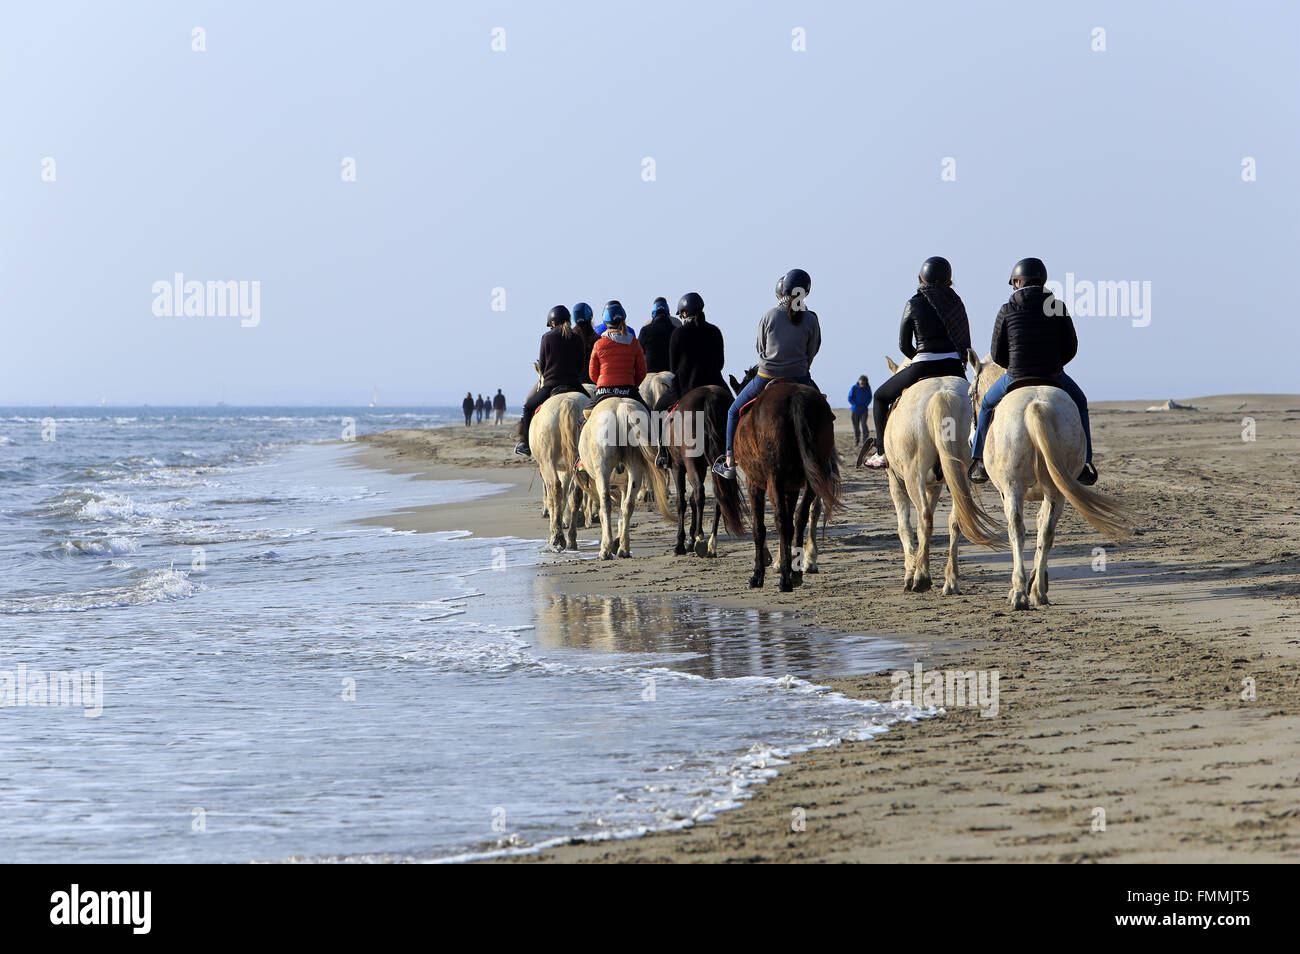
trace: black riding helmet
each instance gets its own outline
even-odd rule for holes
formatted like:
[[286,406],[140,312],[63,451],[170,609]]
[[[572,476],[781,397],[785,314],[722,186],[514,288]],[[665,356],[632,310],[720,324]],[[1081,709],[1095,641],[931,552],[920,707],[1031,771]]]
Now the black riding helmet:
[[779,279],[776,288],[776,294],[778,298],[792,297],[797,289],[802,289],[805,297],[811,291],[811,279],[808,273],[802,269],[795,268],[789,271]]
[[950,283],[952,279],[952,269],[948,260],[940,256],[932,256],[924,261],[920,268],[918,277],[922,283],[929,285],[945,285]]
[[1025,279],[1028,285],[1043,285],[1047,280],[1048,274],[1045,264],[1038,258],[1026,258],[1017,262],[1013,268],[1010,279],[1020,278]]
[[593,314],[591,306],[584,302],[579,302],[574,306],[573,315],[575,323],[588,323],[592,320]]
[[570,321],[570,313],[567,307],[563,305],[556,305],[548,312],[547,321],[547,326],[550,327],[554,324],[568,324]]
[[680,316],[694,316],[703,314],[704,310],[704,302],[701,296],[695,292],[690,292],[685,294],[679,299],[676,314]]

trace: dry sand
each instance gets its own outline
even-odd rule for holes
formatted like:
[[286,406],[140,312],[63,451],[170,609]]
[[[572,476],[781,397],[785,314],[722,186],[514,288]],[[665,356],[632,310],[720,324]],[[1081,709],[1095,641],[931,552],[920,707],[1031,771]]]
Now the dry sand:
[[[848,506],[829,528],[819,572],[793,593],[747,589],[753,544],[723,537],[718,560],[672,556],[675,528],[653,514],[638,514],[632,536],[634,559],[603,562],[566,555],[549,556],[543,570],[565,591],[623,596],[671,589],[734,605],[797,610],[826,627],[903,637],[927,668],[999,670],[1001,706],[993,719],[967,707],[894,729],[873,741],[845,744],[801,755],[741,807],[691,829],[620,842],[570,844],[520,861],[1122,861],[1127,862],[1300,861],[1300,396],[1236,395],[1188,399],[1198,410],[1145,411],[1152,401],[1096,404],[1092,410],[1102,489],[1123,499],[1136,513],[1139,536],[1125,549],[1108,548],[1105,570],[1094,571],[1094,548],[1106,543],[1068,508],[1053,549],[1051,607],[1013,613],[1007,608],[1010,556],[963,545],[961,596],[903,593],[901,551],[885,476],[854,468],[848,412],[836,412]],[[474,479],[510,484],[509,490],[473,504],[422,508],[380,522],[417,530],[468,529],[484,535],[544,536],[536,467],[512,455],[513,426],[388,432],[368,438],[356,461],[441,479]],[[851,695],[887,700],[894,688],[887,672],[832,681]],[[934,571],[940,576],[947,545],[945,508],[936,524]],[[996,491],[985,486],[985,507],[1002,517]],[[806,831],[792,831],[792,809],[806,811]],[[1255,440],[1242,440],[1246,417],[1254,420]],[[1241,698],[1248,678],[1254,682],[1254,701]]]

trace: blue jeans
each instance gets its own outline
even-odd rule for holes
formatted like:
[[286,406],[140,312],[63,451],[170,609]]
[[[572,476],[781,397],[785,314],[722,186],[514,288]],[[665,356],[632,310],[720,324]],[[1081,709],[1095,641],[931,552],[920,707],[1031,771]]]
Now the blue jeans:
[[[740,412],[742,407],[758,396],[767,385],[778,379],[774,378],[766,378],[756,374],[742,389],[736,397],[728,413],[726,429],[726,454],[734,460],[733,449],[734,439],[740,417]],[[816,387],[811,377],[806,375],[799,378],[791,378],[787,379],[798,383]]]
[[[991,423],[994,408],[1005,395],[1012,381],[1009,375],[1004,373],[988,390],[983,396],[979,410],[972,452],[972,459],[982,459],[985,440]],[[1076,383],[1063,371],[1057,378],[1062,388],[1076,404],[1085,434],[1086,444],[1086,462],[1092,462],[1093,452],[1087,401],[1086,397]]]

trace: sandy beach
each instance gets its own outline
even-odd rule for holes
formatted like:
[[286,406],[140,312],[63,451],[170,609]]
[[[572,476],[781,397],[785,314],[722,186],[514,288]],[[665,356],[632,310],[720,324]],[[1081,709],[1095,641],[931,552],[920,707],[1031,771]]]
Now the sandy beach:
[[[1136,514],[1137,537],[1123,548],[1110,547],[1069,508],[1062,520],[1052,558],[1052,606],[1011,614],[1006,603],[1011,556],[962,544],[960,596],[903,593],[901,552],[885,475],[856,469],[848,413],[836,411],[847,506],[829,526],[819,572],[792,594],[748,588],[752,541],[722,536],[716,560],[671,554],[676,527],[652,513],[637,513],[631,560],[596,562],[591,551],[546,557],[542,570],[560,590],[613,597],[674,590],[717,603],[797,611],[821,627],[899,637],[926,669],[998,671],[1001,703],[991,718],[968,706],[892,729],[877,739],[820,749],[795,758],[740,808],[688,829],[619,842],[576,843],[512,861],[1223,862],[1286,862],[1300,858],[1300,395],[1231,395],[1177,400],[1197,410],[1147,411],[1154,401],[1097,403],[1092,411],[1101,489],[1122,499]],[[467,505],[425,507],[377,520],[402,529],[540,538],[545,534],[536,466],[513,455],[513,419],[507,425],[390,431],[363,438],[354,462],[434,479],[474,480],[506,485],[506,490]],[[845,694],[887,701],[895,688],[889,672],[853,674],[830,683]],[[935,568],[940,571],[947,546],[945,501],[935,528]],[[1002,521],[996,491],[986,485],[983,504]],[[807,817],[804,831],[791,828],[798,808]],[[1253,440],[1243,440],[1246,419],[1253,421]],[[599,537],[591,528],[579,532],[582,542]]]

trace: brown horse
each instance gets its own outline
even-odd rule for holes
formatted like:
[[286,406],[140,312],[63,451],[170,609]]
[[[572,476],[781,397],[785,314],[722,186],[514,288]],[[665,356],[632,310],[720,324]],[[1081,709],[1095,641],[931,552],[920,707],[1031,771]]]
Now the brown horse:
[[[706,541],[703,531],[706,480],[710,473],[710,465],[725,449],[725,428],[732,397],[724,386],[711,385],[695,388],[682,397],[673,413],[666,418],[665,445],[670,457],[677,490],[678,533],[675,553],[680,556],[692,552],[701,557],[715,557],[717,553],[717,534],[720,515],[731,535],[741,536],[745,533],[742,515],[745,506],[736,481],[713,476],[715,507],[711,533]],[[688,496],[686,489],[688,476],[691,487],[689,498],[691,512],[690,547],[686,546],[685,517]]]
[[[801,584],[805,567],[804,540],[810,512],[815,502],[822,506],[827,520],[841,503],[841,478],[833,431],[834,416],[824,395],[814,388],[779,378],[766,386],[740,421],[735,436],[735,460],[746,477],[751,503],[756,564],[749,583],[752,588],[763,587],[766,565],[771,561],[765,545],[764,506],[767,495],[772,498],[780,541],[779,567],[781,591],[786,592]],[[797,568],[791,565],[794,549],[800,550]],[[757,371],[751,367],[746,378],[747,383]]]

